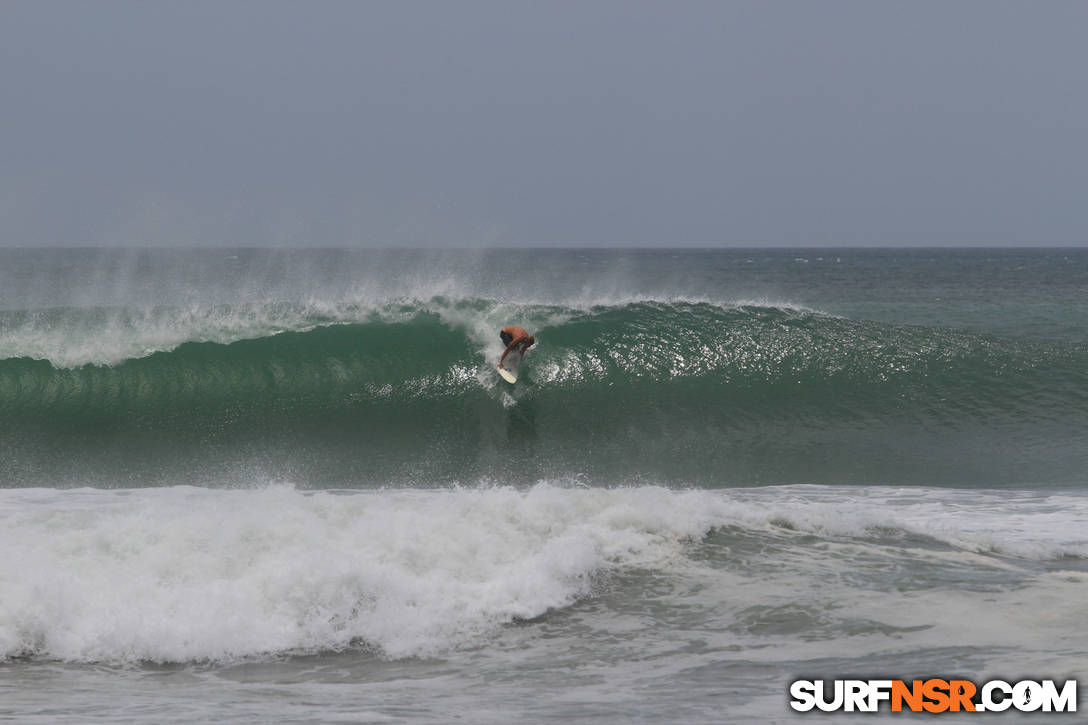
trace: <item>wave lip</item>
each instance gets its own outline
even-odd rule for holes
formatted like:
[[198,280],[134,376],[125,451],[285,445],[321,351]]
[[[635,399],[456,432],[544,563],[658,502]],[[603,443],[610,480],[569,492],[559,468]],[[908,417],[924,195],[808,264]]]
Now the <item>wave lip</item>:
[[727,304],[704,298],[679,296],[666,299],[620,298],[605,302],[594,300],[564,305],[477,298],[455,298],[438,296],[427,299],[403,298],[326,301],[315,298],[308,301],[140,307],[78,307],[23,310],[0,310],[0,360],[22,358],[46,361],[59,370],[91,366],[113,366],[159,353],[168,353],[187,343],[213,343],[221,345],[273,336],[285,332],[306,332],[331,325],[409,324],[419,316],[434,316],[450,329],[464,331],[478,346],[491,345],[498,330],[515,320],[535,329],[555,328],[575,317],[618,309],[660,305],[681,309],[696,304],[726,309],[746,307],[815,312],[807,308],[786,303],[750,300]]

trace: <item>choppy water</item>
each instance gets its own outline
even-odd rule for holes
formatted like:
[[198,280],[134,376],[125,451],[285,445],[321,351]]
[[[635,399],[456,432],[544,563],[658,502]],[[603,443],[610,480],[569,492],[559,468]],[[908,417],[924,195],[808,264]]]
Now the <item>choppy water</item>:
[[[788,721],[787,684],[801,675],[1083,678],[1088,642],[1081,626],[1088,574],[1088,253],[1079,250],[531,251],[453,252],[0,250],[0,673],[0,713],[25,721],[472,721]],[[504,324],[521,324],[539,338],[515,387],[493,374]]]

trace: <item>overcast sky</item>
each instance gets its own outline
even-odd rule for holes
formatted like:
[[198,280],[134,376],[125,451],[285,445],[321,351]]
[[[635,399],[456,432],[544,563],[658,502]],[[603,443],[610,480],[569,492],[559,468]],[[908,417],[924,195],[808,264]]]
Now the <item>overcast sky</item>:
[[1085,244],[1088,237],[1088,2],[967,0],[822,2],[718,1],[279,2],[274,0],[157,2],[0,0],[0,245],[584,245]]

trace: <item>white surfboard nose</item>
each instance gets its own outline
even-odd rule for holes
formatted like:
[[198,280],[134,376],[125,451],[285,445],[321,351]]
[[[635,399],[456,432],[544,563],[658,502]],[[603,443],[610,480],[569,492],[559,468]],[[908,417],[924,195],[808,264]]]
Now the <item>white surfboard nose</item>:
[[510,383],[515,383],[518,378],[518,372],[523,356],[520,351],[514,350],[508,354],[498,370],[503,379]]

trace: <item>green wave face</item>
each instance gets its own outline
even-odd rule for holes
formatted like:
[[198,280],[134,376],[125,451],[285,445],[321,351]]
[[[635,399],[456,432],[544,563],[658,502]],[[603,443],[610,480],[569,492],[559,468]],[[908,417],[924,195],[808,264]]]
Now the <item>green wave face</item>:
[[17,357],[0,361],[1,482],[5,485],[136,485],[252,481],[254,476],[303,485],[348,487],[463,482],[517,483],[584,474],[598,481],[620,483],[641,480],[712,486],[813,482],[1000,486],[1077,481],[1088,465],[1088,453],[1069,455],[1088,434],[1088,351],[1082,344],[1033,342],[951,330],[842,319],[802,310],[683,302],[640,302],[582,310],[558,307],[520,308],[539,340],[514,387],[501,382],[492,369],[500,351],[496,303],[474,299],[406,304],[344,323],[330,316],[312,318],[306,328],[231,342],[192,342],[112,365],[58,368],[48,361]]

